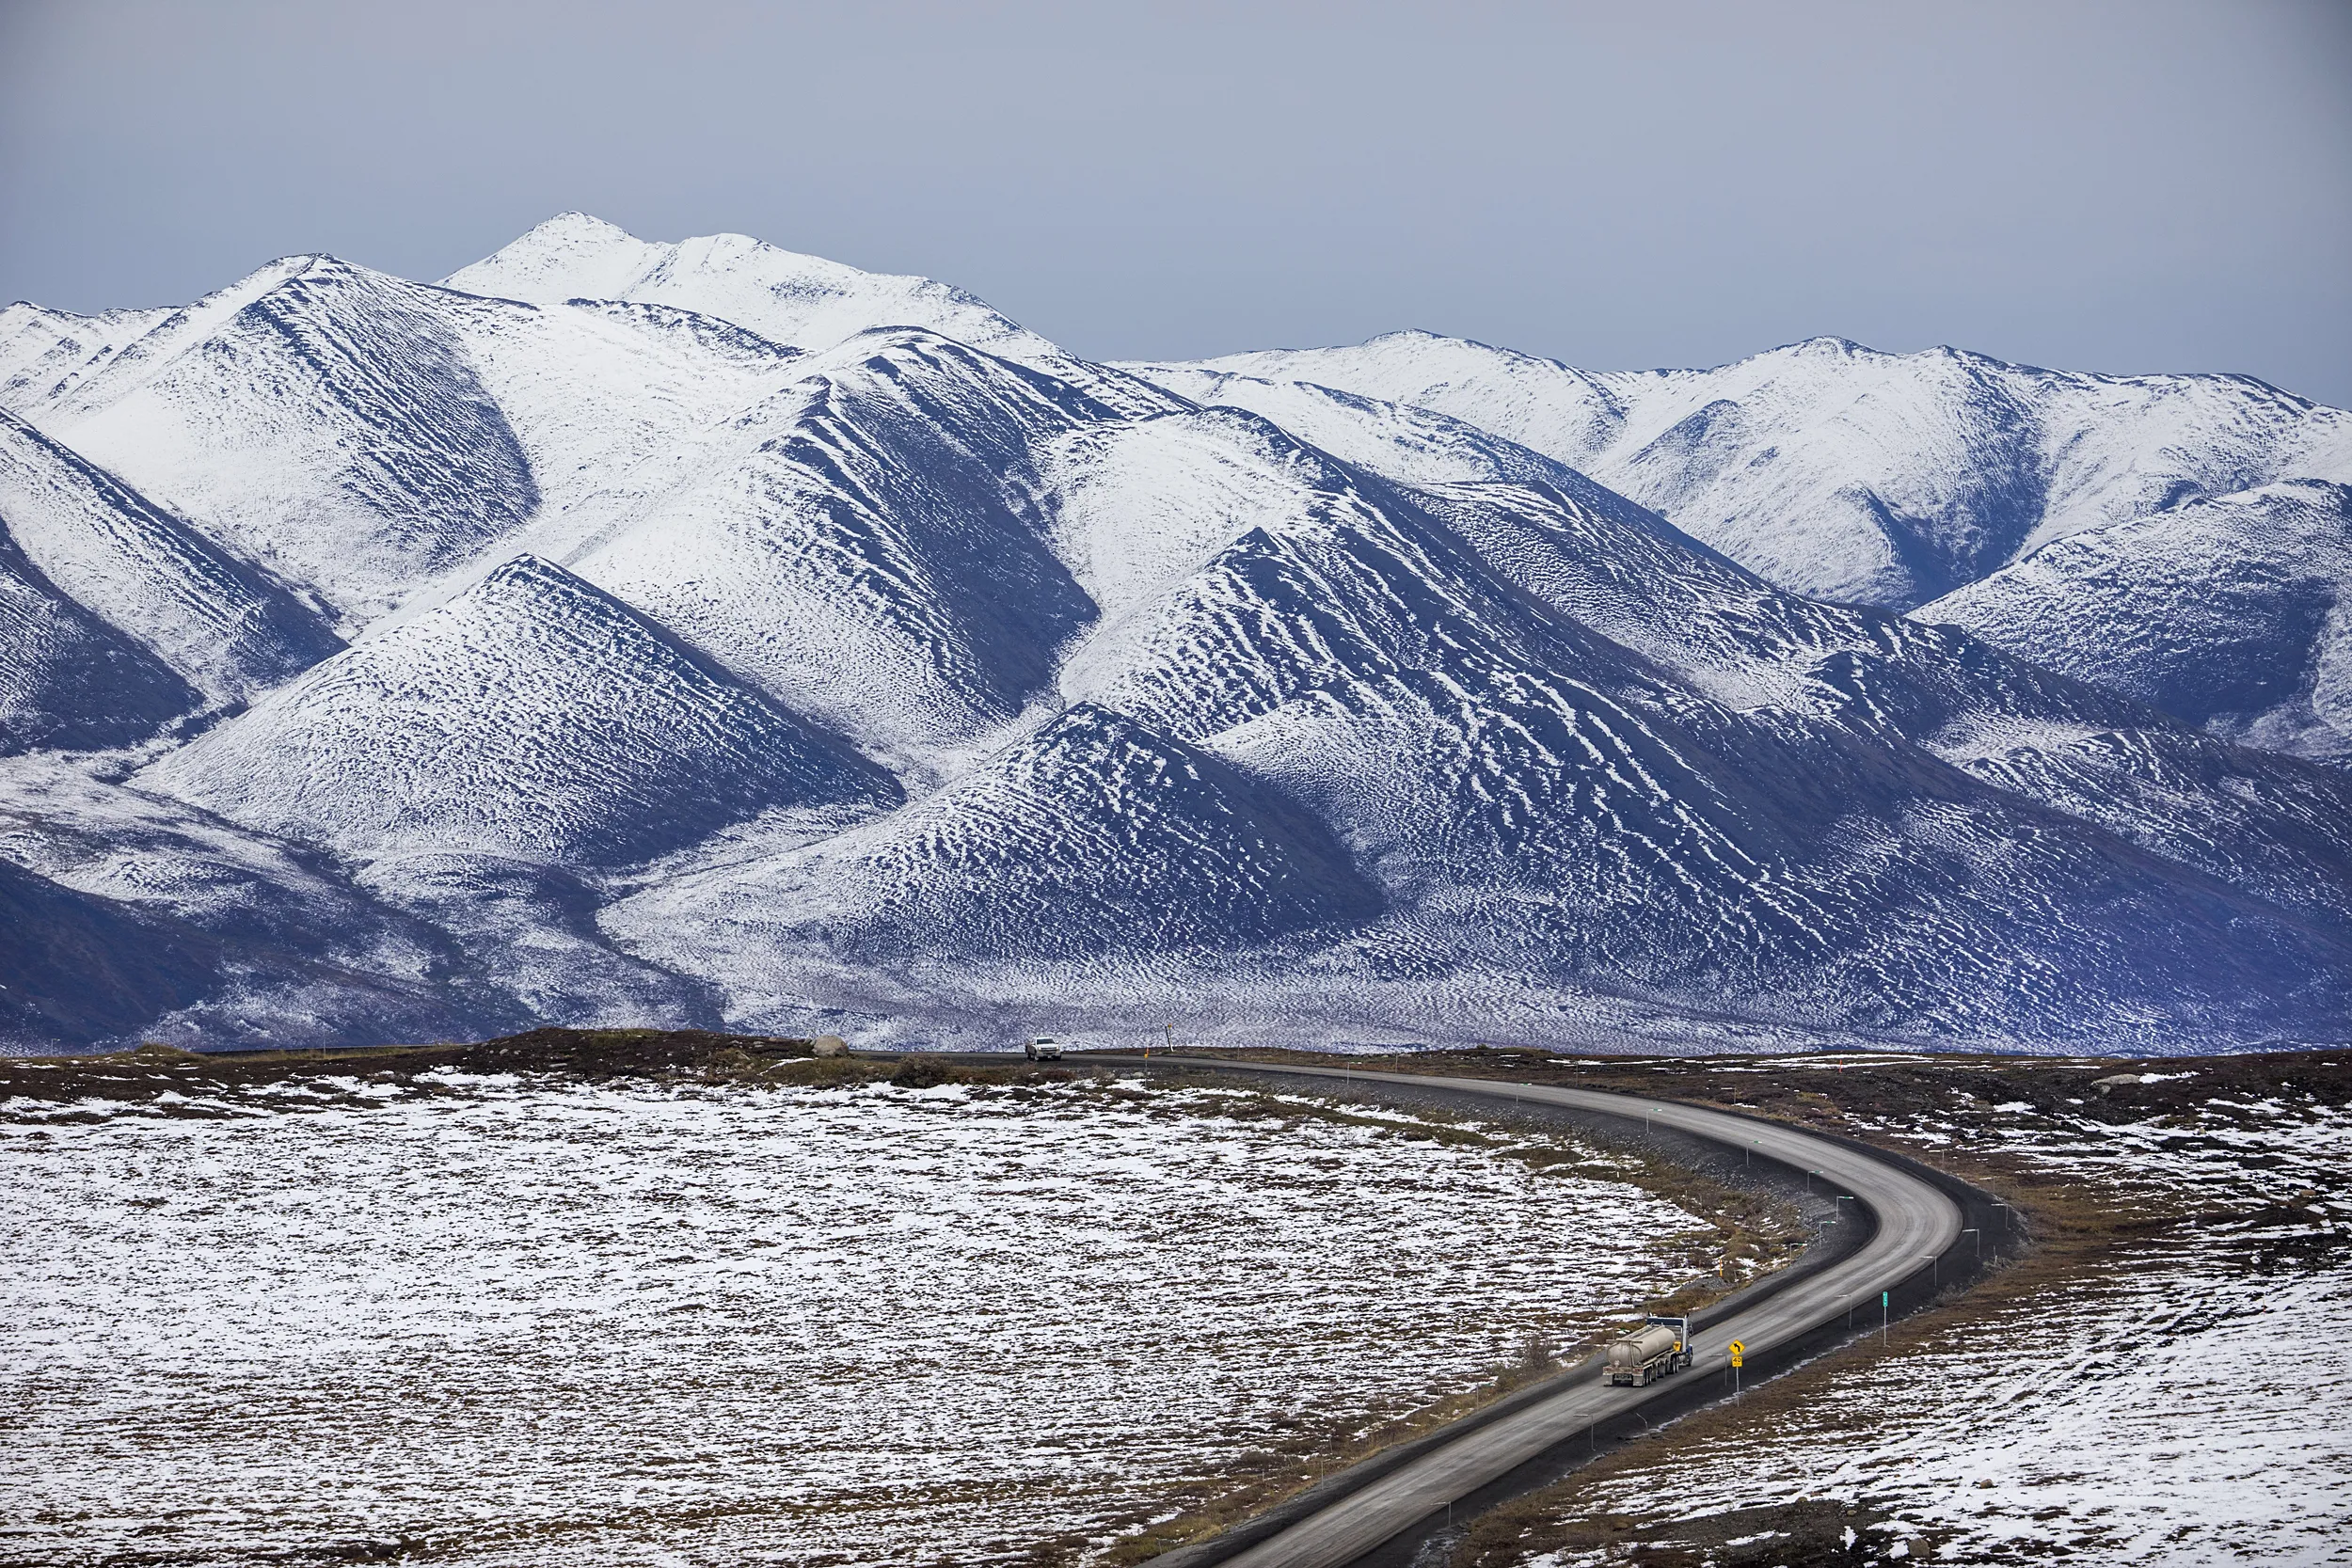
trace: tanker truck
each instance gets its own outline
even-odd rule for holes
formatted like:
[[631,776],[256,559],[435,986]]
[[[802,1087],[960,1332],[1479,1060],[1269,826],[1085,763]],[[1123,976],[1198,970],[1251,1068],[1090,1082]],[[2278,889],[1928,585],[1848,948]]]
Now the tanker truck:
[[1688,1316],[1646,1316],[1644,1325],[1609,1344],[1604,1377],[1610,1386],[1639,1386],[1692,1365]]

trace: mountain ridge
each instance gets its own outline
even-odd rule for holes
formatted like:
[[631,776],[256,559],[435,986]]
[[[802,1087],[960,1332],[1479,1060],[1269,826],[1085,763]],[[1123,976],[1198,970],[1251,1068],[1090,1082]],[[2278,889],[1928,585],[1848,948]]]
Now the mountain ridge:
[[[154,930],[188,961],[122,990],[157,1037],[319,1039],[380,1029],[676,1020],[930,1044],[1201,1020],[1220,1038],[1638,1040],[1646,1048],[1826,1038],[2137,1052],[2324,1037],[2352,1011],[2352,781],[2331,742],[2345,521],[2334,464],[2350,418],[2244,380],[2078,377],[1953,352],[1891,356],[1824,338],[1702,372],[1593,372],[1429,333],[1187,365],[1094,366],[942,283],[870,275],[732,235],[661,244],[568,214],[436,286],[324,258],[288,258],[189,308],[73,318],[20,306],[0,317],[0,491],[56,574],[26,555],[0,614],[0,692],[28,723],[0,765],[0,855],[23,872],[22,903],[82,921],[94,961]],[[2185,542],[2243,570],[2209,603],[2168,561]],[[2180,640],[2071,641],[2072,606]],[[2192,703],[2199,648],[2261,677]],[[106,1009],[15,1026],[119,1038]],[[277,627],[246,652],[208,627]]]
[[2048,371],[1947,347],[1891,356],[1839,338],[1812,338],[1708,369],[1594,372],[1472,341],[1414,332],[1383,335],[1349,348],[1257,352],[1184,364],[1134,366],[1138,372],[1216,395],[1203,377],[1308,382],[1454,416],[1592,474],[1784,587],[1821,597],[1908,610],[2060,536],[2166,507],[2191,494],[2217,495],[2292,476],[2352,480],[2352,416],[2240,375],[2108,375]]

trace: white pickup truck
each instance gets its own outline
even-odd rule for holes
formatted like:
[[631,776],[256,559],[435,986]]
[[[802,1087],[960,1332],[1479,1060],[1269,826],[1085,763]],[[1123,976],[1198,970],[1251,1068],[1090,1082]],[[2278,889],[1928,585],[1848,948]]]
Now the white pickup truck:
[[1025,1043],[1025,1054],[1027,1059],[1035,1061],[1053,1061],[1062,1059],[1064,1046],[1053,1037],[1034,1037]]

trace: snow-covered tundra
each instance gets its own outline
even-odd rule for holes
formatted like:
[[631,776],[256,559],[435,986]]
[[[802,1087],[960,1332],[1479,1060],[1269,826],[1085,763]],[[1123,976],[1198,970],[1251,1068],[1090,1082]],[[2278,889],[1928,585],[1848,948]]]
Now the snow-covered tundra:
[[1233,1089],[1117,1085],[811,1088],[576,1082],[441,1071],[392,1083],[331,1076],[127,1101],[17,1100],[0,1106],[0,1269],[11,1283],[0,1337],[0,1559],[50,1563],[361,1557],[409,1550],[465,1564],[999,1561],[1068,1560],[1240,1476],[1279,1479],[1357,1434],[1485,1384],[1503,1363],[1574,1347],[1690,1273],[1681,1248],[1708,1224],[1629,1184],[1607,1155],[1547,1166],[1512,1156],[1521,1138],[1445,1125],[1438,1143],[1409,1117]]

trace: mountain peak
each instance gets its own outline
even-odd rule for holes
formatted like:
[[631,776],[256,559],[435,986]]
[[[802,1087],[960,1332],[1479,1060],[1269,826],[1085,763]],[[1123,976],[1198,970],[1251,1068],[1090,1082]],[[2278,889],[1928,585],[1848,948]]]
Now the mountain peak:
[[600,599],[605,598],[572,574],[536,555],[525,551],[499,564],[465,595],[491,596],[504,593],[519,593],[530,596],[544,593],[579,592]]
[[734,232],[696,236],[672,244],[644,241],[588,214],[564,213],[492,255],[448,276],[445,288],[544,306],[581,299],[670,306],[731,324],[779,345],[818,352],[875,327],[904,325],[923,328],[992,355],[1055,375],[1128,414],[1165,413],[1171,405],[1156,390],[1130,377],[1073,358],[968,293],[925,277],[871,272]]
[[674,247],[638,239],[621,228],[585,213],[568,212],[550,217],[489,256],[446,277],[442,284],[466,292],[548,305],[569,297],[621,298]]
[[529,230],[523,238],[589,238],[604,240],[635,240],[635,236],[622,227],[582,211],[569,210],[551,216]]

